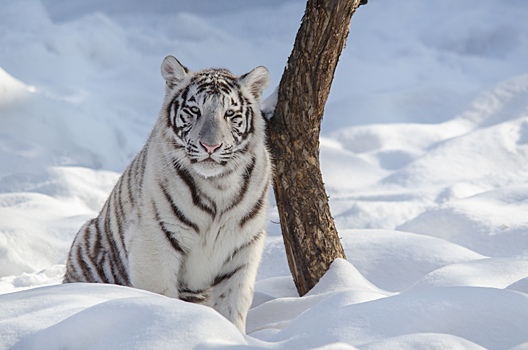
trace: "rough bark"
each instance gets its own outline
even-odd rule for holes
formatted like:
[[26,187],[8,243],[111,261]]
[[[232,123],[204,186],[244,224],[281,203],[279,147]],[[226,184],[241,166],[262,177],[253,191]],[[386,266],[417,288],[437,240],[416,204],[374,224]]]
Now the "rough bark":
[[361,0],[308,0],[302,23],[297,35],[292,52],[280,83],[276,108],[269,127],[269,139],[275,166],[274,189],[289,266],[300,295],[304,295],[316,284],[336,258],[344,258],[345,256],[330,210],[321,174],[319,160],[319,135],[324,108],[329,92],[338,60],[347,38],[352,14],[360,4]]

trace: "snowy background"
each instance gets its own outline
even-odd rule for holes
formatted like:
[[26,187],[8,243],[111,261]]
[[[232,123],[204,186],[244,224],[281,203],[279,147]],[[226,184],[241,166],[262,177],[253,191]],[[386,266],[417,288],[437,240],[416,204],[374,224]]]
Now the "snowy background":
[[346,49],[341,57],[325,114],[321,138],[322,168],[332,209],[349,260],[339,260],[307,296],[298,298],[287,265],[276,210],[270,210],[269,236],[258,276],[254,304],[249,313],[246,337],[213,310],[133,289],[108,285],[60,285],[66,255],[74,235],[83,222],[96,215],[121,172],[144,143],[156,119],[164,93],[159,67],[164,56],[172,54],[190,68],[225,67],[240,75],[261,64],[271,69],[272,82],[265,96],[278,84],[304,10],[305,0],[213,0],[190,2],[179,0],[71,0],[0,0],[0,349],[176,348],[225,349],[233,348],[296,349],[528,349],[528,4],[525,0],[407,1],[372,0],[354,15]]

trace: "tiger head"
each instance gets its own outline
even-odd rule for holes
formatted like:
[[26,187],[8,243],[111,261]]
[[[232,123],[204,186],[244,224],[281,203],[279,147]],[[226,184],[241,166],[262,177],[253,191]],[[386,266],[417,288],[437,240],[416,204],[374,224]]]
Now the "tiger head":
[[163,112],[166,119],[166,123],[181,156],[179,162],[188,165],[205,178],[222,175],[235,169],[240,162],[248,161],[248,149],[255,147],[255,143],[263,143],[265,136],[265,124],[260,109],[261,94],[269,82],[269,72],[265,67],[260,66],[239,77],[224,69],[207,69],[195,72],[190,71],[172,56],[167,56],[161,66],[161,73],[166,82],[166,97]]

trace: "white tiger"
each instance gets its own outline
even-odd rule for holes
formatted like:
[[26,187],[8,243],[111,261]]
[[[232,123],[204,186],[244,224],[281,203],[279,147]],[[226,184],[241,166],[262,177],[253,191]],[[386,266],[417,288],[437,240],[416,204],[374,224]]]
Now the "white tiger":
[[77,234],[70,250],[63,282],[87,282],[110,283],[140,288],[175,298],[211,306],[245,333],[245,321],[253,296],[253,286],[264,243],[268,196],[271,172],[270,158],[265,141],[265,122],[260,111],[261,94],[269,82],[269,71],[261,66],[238,78],[225,69],[209,69],[191,72],[172,56],[167,56],[161,66],[161,72],[166,82],[166,94],[159,117],[146,144],[122,175],[98,216],[85,224]]

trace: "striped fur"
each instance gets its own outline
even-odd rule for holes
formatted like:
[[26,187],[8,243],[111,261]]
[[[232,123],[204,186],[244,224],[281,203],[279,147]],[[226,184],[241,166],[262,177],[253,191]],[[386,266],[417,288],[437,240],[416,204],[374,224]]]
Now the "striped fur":
[[110,283],[140,288],[172,297],[213,307],[244,332],[246,315],[252,299],[254,281],[264,242],[267,206],[271,171],[269,155],[265,142],[265,123],[259,108],[262,91],[268,83],[269,74],[266,68],[260,66],[238,78],[222,68],[191,72],[171,56],[167,56],[160,69],[166,81],[166,94],[159,118],[146,144],[123,173],[98,216],[85,224],[78,233],[72,245],[68,258],[64,283],[77,282]]

